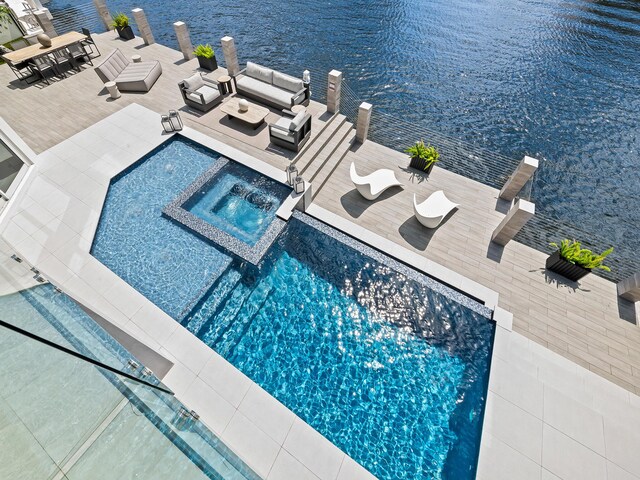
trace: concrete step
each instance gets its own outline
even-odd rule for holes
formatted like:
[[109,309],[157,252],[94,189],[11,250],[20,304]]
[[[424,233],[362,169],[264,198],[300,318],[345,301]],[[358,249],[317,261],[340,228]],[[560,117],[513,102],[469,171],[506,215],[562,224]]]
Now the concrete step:
[[354,131],[353,126],[350,122],[344,122],[334,134],[314,160],[303,173],[303,177],[307,180],[313,183],[313,180],[316,176],[327,164],[331,163],[334,154],[350,133]]
[[329,178],[335,171],[340,163],[342,162],[356,140],[355,141],[356,134],[355,130],[351,130],[343,142],[341,143],[333,154],[330,160],[326,163],[322,169],[318,171],[312,181],[313,187],[313,199],[324,186]]
[[338,114],[327,123],[329,123],[319,136],[317,136],[313,144],[294,159],[293,163],[296,165],[300,174],[304,173],[304,172],[315,159],[318,155],[331,140],[336,132],[346,121],[346,116]]

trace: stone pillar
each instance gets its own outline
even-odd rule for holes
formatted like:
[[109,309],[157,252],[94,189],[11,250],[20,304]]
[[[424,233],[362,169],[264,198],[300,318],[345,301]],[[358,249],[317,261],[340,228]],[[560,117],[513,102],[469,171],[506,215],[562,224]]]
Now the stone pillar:
[[239,73],[240,69],[235,43],[233,38],[229,36],[226,36],[221,39],[222,50],[228,75],[233,76],[237,75]]
[[187,25],[181,21],[173,23],[174,27],[180,49],[183,55],[185,60],[189,60],[195,57],[193,53],[194,48],[191,42],[189,33]]
[[340,109],[341,88],[342,78],[342,72],[335,70],[331,70],[328,75],[327,102],[327,111],[330,113],[337,113]]
[[44,9],[39,11],[34,12],[34,17],[35,15],[37,21],[45,34],[52,38],[58,36],[57,32],[56,32],[51,20],[47,14],[49,10]]
[[640,273],[635,273],[635,274],[621,281],[617,285],[617,291],[619,296],[623,298],[632,302],[636,302],[640,301]]
[[531,157],[525,156],[513,173],[506,182],[500,192],[499,197],[504,200],[512,201],[524,186],[534,174],[538,167],[539,163],[537,159]]
[[535,213],[535,204],[531,202],[521,199],[519,199],[511,208],[505,217],[492,234],[492,241],[503,246],[509,242]]
[[362,144],[367,139],[371,118],[372,109],[372,105],[364,101],[359,107],[357,119],[356,132],[356,140]]
[[139,8],[135,8],[131,10],[138,29],[138,30],[146,45],[149,45],[155,43],[155,40],[143,9]]
[[106,0],[92,0],[104,25],[107,30],[113,30],[112,21],[112,17],[106,5]]

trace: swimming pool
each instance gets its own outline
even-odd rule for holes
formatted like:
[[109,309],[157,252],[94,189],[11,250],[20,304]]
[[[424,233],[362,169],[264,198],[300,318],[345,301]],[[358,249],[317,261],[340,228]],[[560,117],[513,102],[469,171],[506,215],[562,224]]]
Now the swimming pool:
[[[186,301],[172,295],[165,310],[322,434],[381,479],[447,478],[462,479],[475,477],[488,377],[494,324],[488,320],[489,310],[477,303],[302,214],[296,212],[258,267],[217,250],[214,246],[162,216],[157,196],[170,197],[170,184],[177,194],[219,158],[188,142],[175,139],[144,159],[112,183],[107,199],[109,222],[100,222],[92,253],[104,263],[129,273],[128,282],[157,303],[147,292],[161,292],[161,287],[150,285],[158,280],[171,289],[174,282],[186,283]],[[170,249],[175,243],[191,252],[211,251],[197,266],[181,264],[182,256],[162,258],[163,266],[145,265],[155,249]],[[134,226],[125,214],[135,202],[145,212],[146,225]],[[190,165],[190,171],[173,177],[166,174],[168,158],[179,172],[183,162]],[[130,274],[156,268],[157,276]],[[212,273],[205,282],[200,276],[204,268]],[[173,268],[172,277],[161,274]]]

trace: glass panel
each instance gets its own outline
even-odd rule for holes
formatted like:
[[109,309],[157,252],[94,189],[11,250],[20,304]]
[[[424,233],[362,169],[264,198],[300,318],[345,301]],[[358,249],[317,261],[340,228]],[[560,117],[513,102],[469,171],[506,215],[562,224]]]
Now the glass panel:
[[[53,480],[96,478],[176,478],[255,479],[259,478],[201,423],[189,415],[181,416],[179,412],[186,412],[185,407],[171,395],[113,373],[44,343],[0,325],[0,478],[25,479],[39,478]],[[143,365],[131,369],[131,354],[97,324],[77,303],[47,283],[16,292],[19,285],[31,282],[34,274],[26,263],[12,263],[10,269],[2,268],[0,303],[0,320],[56,344],[158,385],[163,385],[153,374],[143,375]]]
[[69,480],[84,480],[90,478],[94,480],[105,480],[134,478],[138,480],[155,480],[160,478],[194,480],[210,478],[194,464],[188,460],[180,450],[136,409],[131,404],[127,404],[76,464],[67,473]]
[[125,382],[149,410],[148,415],[155,416],[155,420],[161,430],[174,438],[176,443],[181,444],[184,451],[195,462],[207,466],[206,471],[213,470],[226,479],[260,479],[240,460],[214,435],[199,422],[189,415],[184,407],[175,397],[130,381]]
[[49,283],[0,297],[0,319],[54,343],[82,354],[116,369],[130,374],[154,384],[161,383],[152,376],[148,378],[142,376],[141,367],[132,368],[128,361],[133,359],[132,355],[126,350],[105,331],[77,304],[70,298],[57,290]]
[[0,418],[2,423],[0,457],[0,478],[49,478],[93,432],[123,398],[120,392],[90,364],[4,328],[0,328]]
[[4,192],[8,191],[13,181],[16,177],[24,164],[7,146],[4,142],[0,141],[0,189]]

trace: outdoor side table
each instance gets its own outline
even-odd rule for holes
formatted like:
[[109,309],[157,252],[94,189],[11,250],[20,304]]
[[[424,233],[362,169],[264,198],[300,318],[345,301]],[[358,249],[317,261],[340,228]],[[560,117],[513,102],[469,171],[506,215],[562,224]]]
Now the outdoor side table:
[[220,89],[222,94],[233,93],[231,79],[231,77],[227,75],[223,75],[217,78],[217,80],[220,86]]
[[107,82],[104,84],[108,91],[112,99],[116,99],[121,97],[121,94],[117,86],[116,82],[110,81],[111,82]]
[[142,62],[142,60],[141,55],[132,55],[131,59],[133,63],[138,63]]

